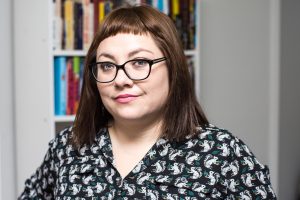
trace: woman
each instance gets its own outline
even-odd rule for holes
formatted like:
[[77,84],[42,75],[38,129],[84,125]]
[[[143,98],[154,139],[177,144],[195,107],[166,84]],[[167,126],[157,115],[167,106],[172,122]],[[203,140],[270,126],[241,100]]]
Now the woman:
[[43,163],[34,175],[26,181],[26,188],[19,199],[185,199],[276,199],[270,182],[268,168],[260,163],[243,142],[225,130],[210,125],[196,100],[184,53],[172,21],[165,15],[148,6],[119,8],[109,14],[99,29],[87,54],[81,99],[74,126],[61,132],[50,142],[50,146]]

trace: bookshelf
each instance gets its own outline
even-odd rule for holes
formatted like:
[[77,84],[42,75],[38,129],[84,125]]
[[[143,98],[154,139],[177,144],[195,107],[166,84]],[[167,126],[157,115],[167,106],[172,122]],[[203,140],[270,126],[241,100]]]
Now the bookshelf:
[[[74,119],[74,115],[55,116],[55,111],[54,62],[54,57],[75,57],[73,56],[85,57],[87,50],[69,50],[53,49],[54,43],[53,35],[54,31],[53,23],[54,19],[54,5],[52,0],[45,1],[31,0],[23,1],[17,0],[14,5],[15,13],[14,18],[15,42],[14,46],[15,52],[15,70],[16,124],[17,168],[17,184],[18,192],[22,189],[25,181],[41,162],[47,149],[47,143],[55,136],[53,135],[72,123]],[[194,49],[185,51],[186,56],[193,58],[194,68],[194,79],[196,93],[198,98],[200,97],[200,65],[199,34],[200,28],[199,21],[199,2],[195,0],[196,4],[195,8],[196,26],[195,34],[197,38]]]

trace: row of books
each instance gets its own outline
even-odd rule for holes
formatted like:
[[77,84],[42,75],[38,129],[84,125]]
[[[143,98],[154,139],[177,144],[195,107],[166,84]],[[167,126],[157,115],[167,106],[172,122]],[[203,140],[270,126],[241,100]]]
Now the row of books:
[[76,113],[78,106],[80,95],[82,84],[82,79],[84,64],[84,58],[78,56],[70,57],[62,56],[58,56],[54,58],[54,86],[55,94],[54,92],[55,100],[54,98],[55,104],[55,116],[73,115]]
[[158,9],[171,17],[175,24],[182,41],[183,47],[186,49],[194,49],[195,47],[196,36],[195,32],[196,16],[196,4],[197,0],[53,0],[53,8],[54,14],[53,23],[54,33],[53,31],[54,45],[54,50],[87,50],[91,44],[93,36],[97,30],[98,26],[109,12],[114,9],[125,4],[137,5],[142,4],[148,4]]

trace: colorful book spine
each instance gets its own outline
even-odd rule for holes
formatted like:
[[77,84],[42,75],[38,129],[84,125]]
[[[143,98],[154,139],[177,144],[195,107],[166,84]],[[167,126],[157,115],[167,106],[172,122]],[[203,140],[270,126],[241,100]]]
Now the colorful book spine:
[[53,6],[54,10],[53,27],[53,40],[54,44],[53,49],[62,49],[62,44],[63,30],[63,22],[61,10],[61,0],[57,0],[55,1]]
[[89,16],[90,21],[89,24],[90,22],[89,31],[89,40],[88,47],[85,49],[89,49],[88,48],[92,42],[94,35],[94,5],[92,1],[89,6],[90,16],[89,14],[90,18]]
[[73,72],[74,80],[73,78],[74,87],[73,91],[74,99],[74,106],[73,113],[71,114],[76,114],[78,108],[79,102],[79,92],[80,76],[80,57],[76,56],[74,56],[73,59]]
[[93,17],[92,16],[91,9],[91,5],[94,5],[89,1],[91,0],[83,0],[83,31],[83,49],[88,49],[91,43],[92,36],[93,32],[93,21],[91,21]]
[[66,68],[66,57],[60,56],[54,58],[54,81],[55,97],[54,102],[55,100],[55,115],[59,116],[62,115],[66,115],[66,104],[67,86],[67,82],[66,77],[67,79]]
[[81,92],[82,88],[83,82],[84,66],[84,58],[81,58],[80,61],[80,71],[79,76],[80,76],[79,91],[79,99],[80,97]]
[[62,0],[61,5],[61,9],[62,25],[62,32],[61,45],[61,49],[65,49],[66,43],[66,39],[65,41],[66,36],[66,32],[65,19],[65,3],[64,1],[66,0]]
[[105,16],[109,14],[111,11],[113,6],[112,2],[108,1],[105,1],[104,8]]
[[104,1],[100,1],[98,5],[99,6],[98,10],[99,8],[98,19],[98,25],[104,20],[105,14],[105,2]]
[[64,14],[65,34],[65,49],[72,50],[74,49],[74,2],[71,0],[65,0],[64,5]]
[[93,15],[94,13],[93,17],[94,27],[93,25],[94,29],[94,34],[96,33],[98,28],[99,22],[99,4],[100,0],[94,0],[94,10]]
[[169,15],[170,13],[169,8],[170,4],[169,6],[169,0],[162,0],[163,2],[163,13],[166,13],[164,14]]
[[179,0],[172,0],[172,5],[171,3],[172,7],[172,16],[171,16],[175,23],[177,18],[177,17],[179,14]]
[[189,23],[188,27],[189,45],[189,49],[194,49],[196,45],[197,36],[196,35],[196,26],[197,12],[194,12],[197,10],[196,6],[198,6],[198,5],[195,0],[189,0]]
[[74,4],[74,49],[79,50],[83,49],[83,6],[81,1],[75,1]]
[[189,33],[188,35],[189,27],[188,29],[189,23],[189,0],[184,0],[186,1],[181,0],[180,3],[180,15],[182,24],[181,25],[181,39],[183,46],[184,49],[189,49]]
[[68,59],[67,57],[67,104],[66,113],[67,115],[71,115],[74,114],[75,101],[74,90],[74,81],[73,64],[73,60],[70,56]]

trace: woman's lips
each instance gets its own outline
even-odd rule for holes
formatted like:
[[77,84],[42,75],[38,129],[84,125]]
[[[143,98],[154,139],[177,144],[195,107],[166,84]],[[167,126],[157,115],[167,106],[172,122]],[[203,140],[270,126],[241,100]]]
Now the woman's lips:
[[116,101],[119,103],[128,103],[134,100],[138,97],[137,95],[127,94],[122,94],[120,95],[119,95],[115,98],[115,102]]

